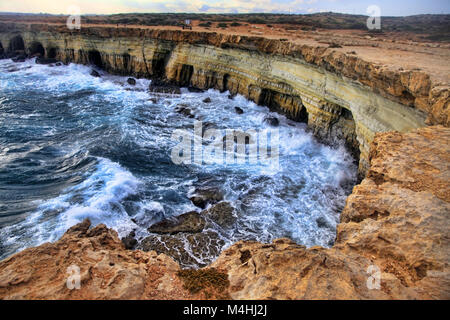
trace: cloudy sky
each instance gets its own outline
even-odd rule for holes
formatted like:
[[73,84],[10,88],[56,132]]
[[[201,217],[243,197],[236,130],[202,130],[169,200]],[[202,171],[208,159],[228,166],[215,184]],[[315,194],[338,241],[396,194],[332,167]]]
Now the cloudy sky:
[[75,6],[79,7],[84,14],[92,13],[103,14],[138,12],[168,12],[239,13],[257,12],[278,13],[309,13],[325,11],[358,14],[366,14],[367,7],[371,5],[378,5],[381,9],[381,15],[407,15],[429,13],[450,13],[450,0],[371,0],[367,1],[363,0],[38,0],[0,0],[0,12],[28,12],[37,13],[41,12],[59,14],[65,14],[70,13],[70,7]]

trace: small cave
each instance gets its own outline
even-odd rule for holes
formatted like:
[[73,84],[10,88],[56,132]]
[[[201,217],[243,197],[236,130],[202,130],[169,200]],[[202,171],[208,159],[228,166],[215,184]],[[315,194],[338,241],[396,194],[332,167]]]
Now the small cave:
[[227,91],[228,87],[228,83],[229,83],[230,76],[229,74],[225,74],[223,78],[223,84],[222,89],[221,91],[223,92]]
[[57,55],[57,48],[52,47],[47,50],[47,57],[51,59],[55,59]]
[[263,88],[260,92],[257,102],[258,105],[263,105],[269,107],[270,110],[286,115],[290,119],[299,122],[308,122],[308,113],[306,109],[303,105],[301,98],[298,96],[281,93],[267,88]]
[[128,72],[129,68],[131,65],[130,66],[131,57],[128,53],[124,53],[122,56],[123,68],[124,72]]
[[193,73],[194,69],[192,65],[183,64],[178,70],[178,74],[177,76],[178,82],[180,86],[189,86]]
[[360,154],[359,143],[357,139],[356,128],[356,124],[354,120],[353,115],[351,111],[345,108],[339,106],[335,106],[339,109],[337,113],[339,115],[335,120],[330,123],[329,128],[329,138],[334,139],[342,139],[345,143],[346,148],[350,151],[356,162],[359,162]]
[[16,35],[18,36],[13,37],[10,41],[8,49],[8,52],[12,52],[23,51],[25,50],[25,47],[23,39],[20,35]]
[[157,78],[163,78],[166,74],[166,67],[170,59],[171,55],[171,51],[167,52],[161,53],[155,53],[152,60],[151,61],[151,69],[149,73],[154,77]]
[[88,53],[88,62],[93,65],[97,66],[99,68],[103,68],[103,64],[100,52],[96,50],[90,50]]
[[28,49],[29,55],[31,56],[35,56],[44,57],[45,55],[45,50],[44,48],[40,42],[35,41],[31,43]]

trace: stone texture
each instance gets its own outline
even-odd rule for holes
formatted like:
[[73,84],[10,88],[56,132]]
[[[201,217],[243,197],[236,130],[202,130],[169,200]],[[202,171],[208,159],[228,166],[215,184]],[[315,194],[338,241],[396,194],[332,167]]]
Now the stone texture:
[[[240,241],[222,252],[218,259],[209,266],[227,273],[230,284],[227,294],[234,299],[450,299],[450,228],[449,224],[450,204],[450,129],[440,126],[418,129],[408,134],[393,132],[377,134],[370,152],[371,168],[366,179],[354,189],[348,199],[338,227],[335,245],[329,249],[318,247],[306,248],[287,239],[278,239],[270,244]],[[125,250],[116,233],[102,225],[90,229],[90,221],[85,221],[68,230],[59,241],[24,250],[0,262],[0,299],[181,299],[194,297],[183,289],[180,280],[175,276],[180,266],[164,254]],[[195,250],[217,250],[222,244],[213,242],[219,239],[208,233],[190,234],[184,239],[180,233],[174,236],[164,235],[144,240],[145,249],[172,254],[170,250],[179,252],[179,260],[190,258],[182,249],[185,241],[189,241]],[[66,286],[67,267],[75,263],[81,267],[81,290],[68,290]],[[380,273],[380,289],[369,289],[367,283],[374,274],[368,269],[375,265]]]
[[[54,243],[47,243],[35,248],[29,248],[0,262],[0,299],[189,299],[197,298],[183,288],[183,283],[176,275],[179,270],[179,265],[166,255],[158,254],[154,251],[148,252],[125,250],[115,231],[108,229],[103,224],[89,230],[90,222],[86,220],[67,231],[61,239]],[[73,265],[77,265],[80,269],[80,289],[68,289],[66,282],[70,274],[66,269]]]
[[[268,245],[254,242],[238,242],[225,251],[211,266],[222,266],[229,275],[231,297],[237,299],[450,299],[450,222],[450,129],[439,126],[419,130],[406,134],[395,132],[377,134],[370,152],[371,166],[366,179],[354,189],[348,200],[341,216],[341,222],[338,226],[335,245],[329,249],[315,247],[307,249],[287,239],[279,239]],[[372,264],[379,269],[381,277],[380,289],[368,289],[368,269]]]
[[205,221],[203,217],[196,211],[185,213],[173,218],[164,220],[155,224],[148,228],[149,231],[153,233],[164,234],[175,234],[180,232],[197,233],[202,231],[205,226]]

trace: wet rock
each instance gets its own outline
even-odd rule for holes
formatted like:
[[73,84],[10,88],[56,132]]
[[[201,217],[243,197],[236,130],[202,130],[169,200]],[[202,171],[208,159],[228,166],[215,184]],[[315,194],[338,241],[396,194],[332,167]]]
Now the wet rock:
[[54,65],[58,66],[62,66],[62,62],[58,62]]
[[190,86],[189,88],[188,86],[188,91],[191,92],[200,93],[204,92],[204,90]]
[[129,85],[134,85],[132,86],[136,85],[136,80],[133,78],[129,78],[128,77],[127,82]]
[[16,56],[12,58],[12,61],[17,63],[21,62],[25,62],[25,61],[27,57],[25,54],[21,54],[21,55]]
[[316,222],[319,228],[326,228],[330,229],[332,228],[326,218],[322,217],[320,217],[316,219]]
[[210,218],[216,223],[220,226],[226,228],[232,226],[236,220],[234,213],[234,209],[229,202],[224,201],[216,204],[207,210],[203,210],[202,214],[206,215]]
[[101,77],[99,73],[100,72],[95,71],[97,70],[92,70],[90,74],[91,76],[96,77]]
[[235,99],[233,98],[237,95],[233,94],[229,94],[228,97],[228,99],[233,100],[231,99]]
[[[165,254],[171,257],[183,267],[190,267],[195,266],[204,267],[217,257],[225,244],[225,243],[216,232],[210,231],[191,234],[180,233],[175,235],[152,235],[146,238],[139,244],[138,248],[144,251],[155,251],[159,254]],[[199,262],[198,258],[202,258],[203,262]]]
[[182,232],[193,233],[201,232],[205,226],[205,221],[203,217],[199,213],[195,211],[190,211],[192,212],[185,213],[179,216],[169,219],[167,219],[155,224],[148,228],[149,232],[161,234],[174,234]]
[[210,103],[211,102],[211,98],[208,97],[204,99],[203,102],[204,103]]
[[270,126],[275,127],[279,126],[279,119],[275,117],[274,117],[269,116],[264,119],[264,122],[269,124]]
[[127,250],[133,250],[136,246],[138,242],[137,241],[135,238],[135,233],[133,230],[130,234],[123,238],[121,240]]
[[158,221],[161,221],[164,217],[164,208],[157,202],[152,202],[147,205],[146,208],[141,208],[135,216],[134,215],[132,221],[136,224],[142,227],[147,228],[153,224]]
[[190,199],[194,205],[202,209],[204,209],[207,205],[208,204],[214,204],[218,202],[223,200],[223,194],[220,189],[214,187],[211,187],[207,188],[197,188],[194,193],[194,194]]
[[37,57],[35,61],[36,64],[47,65],[53,64],[59,62],[56,59],[50,58]]
[[150,92],[166,94],[181,94],[181,90],[179,86],[175,85],[169,84],[161,80],[155,79],[153,79],[149,87]]
[[235,112],[238,114],[243,114],[244,113],[243,109],[239,107],[235,107]]
[[175,111],[188,117],[189,118],[194,118],[194,114],[193,116],[191,109],[186,105],[180,104],[175,109]]

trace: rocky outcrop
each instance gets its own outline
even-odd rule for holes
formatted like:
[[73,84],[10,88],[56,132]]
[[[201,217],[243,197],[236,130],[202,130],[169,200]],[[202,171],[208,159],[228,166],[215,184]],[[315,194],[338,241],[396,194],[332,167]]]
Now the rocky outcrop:
[[[433,87],[428,75],[419,71],[394,71],[363,60],[356,56],[349,55],[326,48],[295,44],[285,41],[264,38],[202,32],[130,28],[90,27],[71,31],[64,26],[35,24],[16,24],[0,23],[0,43],[12,43],[16,50],[21,44],[29,54],[32,42],[34,48],[44,48],[46,57],[64,61],[95,65],[115,74],[163,79],[167,83],[203,89],[213,88],[241,94],[257,103],[264,105],[297,121],[307,122],[317,136],[328,141],[337,137],[342,138],[360,161],[360,173],[362,178],[368,169],[369,147],[375,133],[394,130],[405,132],[423,126],[426,118],[429,124],[449,125],[448,87]],[[155,90],[161,87],[151,87]]]
[[[207,268],[198,272],[186,271],[180,276],[178,264],[162,253],[125,250],[116,233],[102,225],[90,229],[88,221],[72,227],[59,241],[24,250],[0,262],[0,299],[150,299],[219,298],[230,297],[234,299],[450,299],[450,129],[440,126],[418,129],[408,134],[393,132],[376,134],[370,153],[371,167],[366,178],[353,190],[342,213],[335,244],[332,248],[313,247],[309,248],[296,244],[288,239],[279,239],[270,244],[247,241],[238,242],[220,254],[219,258]],[[175,235],[147,238],[144,243],[149,249],[174,255],[174,250],[182,256],[183,241]],[[218,247],[211,242],[218,239],[204,232],[191,235],[188,241],[197,244],[196,250],[210,250]],[[194,293],[184,288],[203,288],[205,275],[210,273],[222,281],[221,291],[211,288],[216,295],[201,291]],[[80,266],[81,284],[80,290],[69,290],[66,285],[68,276],[67,268],[74,264]]]
[[[270,244],[263,244],[255,242],[238,242],[222,253],[212,266],[222,266],[229,275],[231,297],[235,299],[450,299],[450,129],[442,127],[421,129],[407,134],[395,132],[377,134],[370,152],[371,166],[366,179],[354,189],[348,199],[338,227],[335,245],[329,249],[318,247],[306,248],[286,239],[279,239]],[[376,280],[379,275],[379,287]]]
[[[89,219],[69,229],[62,238],[54,243],[47,243],[35,248],[29,248],[0,262],[0,299],[200,299],[205,299],[204,290],[193,293],[187,289],[184,279],[179,276],[180,269],[178,264],[169,257],[163,254],[158,254],[154,251],[146,252],[125,250],[115,231],[100,225],[90,229]],[[223,293],[214,289],[208,291],[208,298],[222,297]]]

